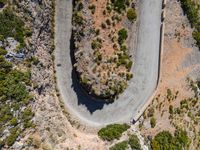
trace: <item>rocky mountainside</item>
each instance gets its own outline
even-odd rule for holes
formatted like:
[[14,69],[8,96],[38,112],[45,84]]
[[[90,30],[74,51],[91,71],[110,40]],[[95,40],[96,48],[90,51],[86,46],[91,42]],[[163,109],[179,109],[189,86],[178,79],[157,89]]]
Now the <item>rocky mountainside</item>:
[[79,75],[80,82],[83,86],[88,92],[88,93],[101,98],[114,98],[125,90],[128,85],[128,81],[133,77],[132,73],[130,70],[132,66],[132,59],[129,53],[129,46],[127,41],[131,40],[129,33],[132,29],[133,23],[136,19],[136,14],[134,6],[134,1],[111,0],[93,1],[94,0],[87,1],[83,0],[81,1],[75,1],[74,7],[73,18],[73,26],[74,50],[74,55],[76,63],[74,65]]

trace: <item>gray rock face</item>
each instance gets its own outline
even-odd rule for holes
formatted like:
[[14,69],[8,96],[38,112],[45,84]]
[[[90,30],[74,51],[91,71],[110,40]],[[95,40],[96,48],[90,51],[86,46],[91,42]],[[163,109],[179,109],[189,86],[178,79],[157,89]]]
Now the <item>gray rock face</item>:
[[15,150],[21,150],[23,147],[23,143],[19,142],[15,142],[15,144],[11,147]]

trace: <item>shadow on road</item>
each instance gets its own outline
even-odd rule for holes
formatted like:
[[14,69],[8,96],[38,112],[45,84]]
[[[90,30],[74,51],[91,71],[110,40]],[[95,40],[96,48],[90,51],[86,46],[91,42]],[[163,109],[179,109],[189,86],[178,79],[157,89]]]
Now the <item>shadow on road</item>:
[[[78,74],[73,66],[72,69],[73,67],[71,74],[72,72],[72,84],[71,86],[76,93],[78,100],[78,105],[85,105],[88,111],[91,113],[95,112],[97,110],[101,110],[105,104],[110,104],[100,99],[93,98],[92,96],[88,95],[88,94],[83,88],[79,82],[78,75]],[[72,67],[76,62],[74,54],[75,45],[74,47],[73,33],[72,33],[70,41],[70,55]]]

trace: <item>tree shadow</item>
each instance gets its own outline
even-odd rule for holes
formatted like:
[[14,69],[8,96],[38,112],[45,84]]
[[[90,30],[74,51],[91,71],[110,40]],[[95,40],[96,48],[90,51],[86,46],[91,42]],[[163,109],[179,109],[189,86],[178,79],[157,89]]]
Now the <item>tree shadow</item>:
[[72,76],[72,84],[71,86],[76,93],[78,101],[78,105],[82,105],[86,106],[87,109],[91,114],[97,110],[101,110],[105,104],[109,104],[109,102],[107,102],[101,99],[95,98],[88,94],[82,85],[80,84],[78,74],[76,70],[73,66],[76,62],[74,54],[75,47],[74,43],[73,34],[73,30],[72,33],[70,41],[70,55],[72,67],[71,78]]

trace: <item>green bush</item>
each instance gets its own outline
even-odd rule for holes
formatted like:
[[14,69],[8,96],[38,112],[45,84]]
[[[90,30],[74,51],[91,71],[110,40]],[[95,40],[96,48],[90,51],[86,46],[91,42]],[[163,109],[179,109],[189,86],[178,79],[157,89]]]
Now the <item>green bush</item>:
[[163,131],[157,134],[154,138],[151,143],[152,150],[178,150],[187,149],[189,143],[189,139],[186,132],[180,129],[179,129],[175,131],[175,135],[174,136],[168,131]]
[[91,47],[94,51],[96,49],[100,49],[102,46],[101,40],[97,38],[98,39],[93,40],[91,44]]
[[17,124],[17,119],[18,118],[14,117],[9,121],[11,122],[9,122],[11,126],[16,126]]
[[6,138],[5,142],[8,146],[12,146],[19,135],[20,133],[20,129],[16,127],[16,128],[11,129],[10,135]]
[[81,13],[79,12],[74,12],[73,15],[73,23],[78,25],[82,25],[84,21],[84,18],[83,18]]
[[92,14],[96,13],[95,12],[96,6],[94,5],[89,5],[89,7],[88,7],[91,11]]
[[173,106],[171,104],[169,107],[169,113],[172,114],[173,114]]
[[[14,143],[17,138],[21,133],[20,128],[23,130],[28,127],[32,127],[32,123],[31,120],[33,116],[31,109],[27,107],[29,103],[30,98],[31,98],[28,91],[26,87],[31,84],[30,83],[30,72],[22,72],[18,70],[12,68],[12,63],[6,61],[3,55],[7,54],[6,53],[5,50],[0,50],[1,55],[0,56],[0,125],[1,127],[0,131],[0,135],[1,137],[3,133],[5,129],[9,129],[10,135],[3,135],[6,138],[1,142],[6,145],[10,146]],[[26,108],[25,111],[21,108]]]
[[115,139],[119,139],[121,136],[123,132],[125,132],[129,127],[130,129],[130,126],[126,124],[111,124],[113,125],[108,125],[105,127],[99,130],[98,135],[98,136],[104,140],[110,141]]
[[0,55],[6,55],[7,53],[7,51],[5,49],[1,48],[0,49]]
[[118,33],[118,40],[119,44],[121,44],[125,41],[123,40],[126,40],[128,36],[127,30],[124,28],[123,28],[119,30]]
[[24,38],[25,34],[24,23],[19,17],[15,15],[11,9],[6,9],[2,12],[4,13],[0,13],[0,35],[2,35],[4,39],[5,38],[10,37],[14,37],[19,43],[20,41],[21,46],[24,46]]
[[38,58],[34,56],[30,56],[32,57],[26,59],[26,64],[29,68],[32,64],[36,66],[40,63],[40,62]]
[[198,42],[197,43],[198,47],[200,47],[200,31],[194,31],[193,34],[194,39]]
[[101,24],[102,29],[105,29],[106,28],[106,24],[104,23]]
[[128,142],[127,141],[124,141],[120,142],[109,148],[109,150],[126,150],[128,147]]
[[153,116],[155,111],[153,107],[152,107],[148,109],[147,117],[148,115],[148,117],[152,117]]
[[156,125],[156,120],[153,116],[150,120],[151,127],[154,128]]
[[138,137],[136,135],[132,135],[129,137],[129,141],[128,142],[130,146],[132,149],[133,150],[142,150],[141,147]]
[[131,68],[133,63],[130,59],[130,61],[128,61],[127,65],[126,63],[126,67],[129,71]]
[[126,5],[125,0],[111,0],[112,5],[113,3],[114,9],[114,10],[118,12],[119,13],[120,13],[126,9]]
[[135,9],[131,8],[127,11],[127,18],[131,21],[135,21],[137,17],[137,15]]
[[198,11],[199,9],[195,3],[196,2],[194,2],[191,0],[179,0],[181,1],[181,5],[183,9],[184,12],[186,13],[189,20],[193,27],[194,27],[198,24],[200,20],[198,16]]
[[195,30],[194,30],[193,34],[193,38],[197,41],[197,45],[200,49],[200,15],[199,17],[200,6],[197,5],[197,3],[196,5],[194,1],[190,0],[179,0],[181,1],[181,5],[183,9],[183,11],[187,14],[187,18],[188,18],[193,28],[194,27],[197,29]]

